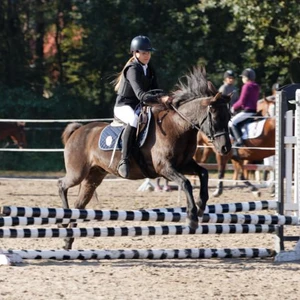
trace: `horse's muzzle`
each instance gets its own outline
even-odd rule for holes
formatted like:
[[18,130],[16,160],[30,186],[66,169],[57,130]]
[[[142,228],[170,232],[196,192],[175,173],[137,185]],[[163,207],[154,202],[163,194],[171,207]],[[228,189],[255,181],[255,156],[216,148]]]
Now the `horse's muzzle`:
[[217,133],[213,136],[212,141],[216,150],[222,155],[225,155],[229,153],[232,147],[228,132],[221,132]]

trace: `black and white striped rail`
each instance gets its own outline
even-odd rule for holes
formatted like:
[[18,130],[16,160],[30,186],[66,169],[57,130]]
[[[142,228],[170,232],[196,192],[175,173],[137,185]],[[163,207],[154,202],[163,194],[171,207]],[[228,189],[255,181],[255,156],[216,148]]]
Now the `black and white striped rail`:
[[237,234],[260,233],[271,233],[275,232],[277,225],[230,224],[222,224],[216,225],[199,225],[196,231],[188,226],[175,225],[157,226],[150,226],[140,227],[136,226],[130,227],[106,227],[84,228],[24,228],[6,228],[0,229],[0,238],[42,238],[89,237],[101,237],[124,236],[141,236],[164,235],[179,235],[202,234]]
[[265,248],[236,248],[206,249],[191,248],[189,249],[158,249],[116,250],[10,250],[5,253],[10,254],[14,254],[18,255],[23,259],[42,259],[65,260],[69,260],[112,259],[190,259],[213,258],[240,258],[273,257],[275,254],[273,250]]
[[49,218],[45,218],[25,217],[11,217],[7,216],[9,217],[0,217],[0,227],[15,226],[19,226],[40,225],[45,225],[60,224],[79,223],[89,221],[89,220],[80,219],[74,220],[76,219],[71,219]]
[[[217,213],[215,214],[224,213],[247,212],[252,211],[268,210],[277,209],[278,203],[278,201],[274,200],[261,200],[261,201],[239,202],[235,203],[221,204],[215,204],[207,205],[205,211],[205,213]],[[187,208],[183,207],[180,207],[176,208],[157,208],[151,209],[151,211],[164,212],[185,212]],[[147,211],[149,210],[144,210]]]
[[[30,217],[73,219],[94,219],[103,220],[103,214],[114,214],[116,218],[120,220],[122,214],[124,218],[130,218],[129,212],[123,211],[102,210],[82,209],[74,209],[52,208],[30,207],[4,206],[1,212],[3,215],[15,217],[15,216]],[[239,212],[256,211],[270,209],[276,209],[278,202],[273,200],[266,200],[262,201],[223,204],[208,205],[204,213],[215,213],[215,214]],[[174,215],[170,215],[170,218],[176,218],[176,213],[181,213],[186,211],[185,207],[181,208],[165,208],[133,211],[131,211],[132,217],[140,211],[141,217],[143,212],[145,217],[147,212],[150,214],[154,212],[158,214],[163,213],[173,213]],[[161,214],[161,219],[166,217]],[[180,218],[179,214],[177,217]]]
[[[204,214],[202,218],[199,218],[200,223],[214,223],[237,224],[263,224],[272,225],[270,224],[279,225],[300,225],[299,218],[295,216],[267,215],[226,214]],[[186,213],[154,212],[128,211],[103,211],[101,215],[99,213],[96,217],[101,217],[101,219],[96,219],[103,221],[115,220],[128,221],[155,221],[181,222],[186,221]],[[91,220],[79,219],[42,218],[36,217],[0,217],[0,227],[15,226],[41,225],[52,224],[63,224],[76,223],[89,221]]]

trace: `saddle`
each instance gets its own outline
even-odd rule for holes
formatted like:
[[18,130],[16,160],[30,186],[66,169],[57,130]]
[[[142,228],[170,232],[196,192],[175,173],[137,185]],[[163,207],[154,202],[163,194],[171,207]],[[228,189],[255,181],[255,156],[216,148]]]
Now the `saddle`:
[[240,123],[241,133],[242,131],[242,136],[243,140],[250,139],[258,138],[262,133],[266,119],[264,118],[262,119],[257,117],[259,116],[255,115],[253,116],[248,118]]
[[[113,122],[105,127],[102,131],[100,135],[98,144],[100,149],[105,151],[120,150],[122,149],[122,134],[126,124],[120,120],[115,116]],[[152,116],[152,112],[150,106],[144,106],[138,110],[138,115],[139,113],[139,118],[137,130],[137,136],[136,143],[139,148],[143,146],[147,137],[150,123]]]

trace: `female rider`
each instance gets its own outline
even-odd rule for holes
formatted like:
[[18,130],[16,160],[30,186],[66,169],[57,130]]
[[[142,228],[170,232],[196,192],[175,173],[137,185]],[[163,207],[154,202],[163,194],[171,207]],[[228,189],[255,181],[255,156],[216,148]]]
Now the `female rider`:
[[[148,37],[141,35],[132,39],[130,47],[130,51],[132,55],[115,81],[115,90],[117,94],[116,102],[114,108],[114,115],[126,124],[126,126],[122,138],[122,157],[118,166],[118,172],[121,177],[128,178],[130,169],[130,157],[133,144],[135,140],[137,126],[138,124],[138,116],[135,110],[142,103],[147,104],[147,102],[155,100],[161,95],[153,95],[150,90],[158,89],[156,74],[150,63],[151,54],[154,50]],[[159,98],[164,103],[169,101],[169,96],[164,96]]]

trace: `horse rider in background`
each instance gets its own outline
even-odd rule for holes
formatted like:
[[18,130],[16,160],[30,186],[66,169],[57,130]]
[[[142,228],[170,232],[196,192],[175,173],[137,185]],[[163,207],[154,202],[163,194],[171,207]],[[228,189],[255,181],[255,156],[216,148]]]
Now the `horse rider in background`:
[[229,121],[229,126],[233,135],[235,141],[233,145],[234,146],[234,153],[237,154],[237,150],[235,148],[238,147],[243,146],[242,134],[240,126],[241,122],[252,116],[256,113],[256,108],[259,97],[260,89],[259,85],[255,81],[256,75],[254,69],[248,68],[243,71],[241,75],[243,83],[240,96],[238,100],[233,104],[231,110],[233,114],[237,112],[232,118],[230,122]]

